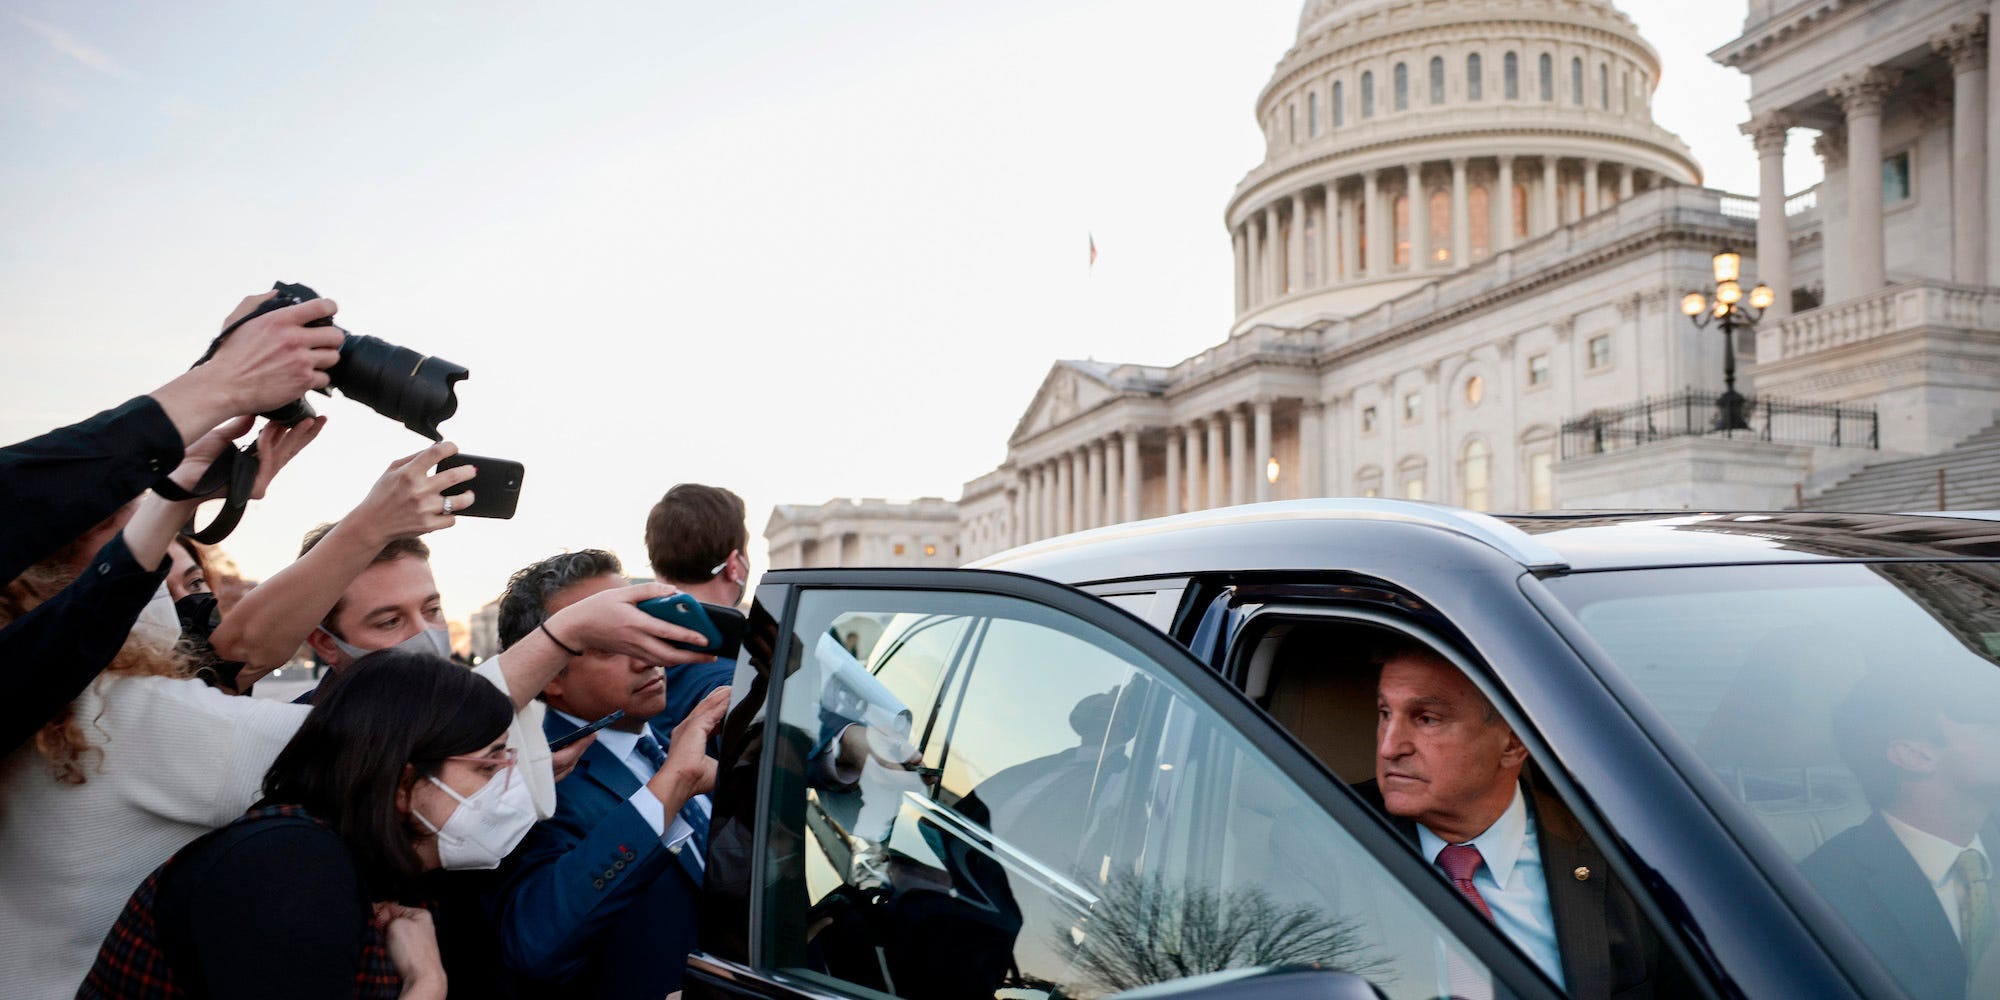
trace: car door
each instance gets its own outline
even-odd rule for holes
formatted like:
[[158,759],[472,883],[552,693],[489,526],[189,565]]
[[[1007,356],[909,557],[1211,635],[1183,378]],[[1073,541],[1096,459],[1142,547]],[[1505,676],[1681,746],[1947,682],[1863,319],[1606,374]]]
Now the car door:
[[1381,820],[1245,700],[1175,643],[1109,602],[1042,579],[989,571],[802,570],[770,572],[760,587],[723,744],[703,902],[701,951],[689,959],[689,997],[1097,997],[1142,990],[1147,995],[1337,995],[1344,989],[1376,990],[1391,998],[1448,995],[1557,996],[1551,986]]

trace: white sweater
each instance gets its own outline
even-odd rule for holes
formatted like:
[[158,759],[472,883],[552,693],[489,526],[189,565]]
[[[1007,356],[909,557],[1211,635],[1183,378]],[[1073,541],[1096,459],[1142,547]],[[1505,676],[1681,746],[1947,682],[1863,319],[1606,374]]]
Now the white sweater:
[[[28,744],[0,759],[0,977],[0,996],[31,998],[73,996],[95,959],[101,943],[129,897],[146,876],[194,838],[239,818],[259,796],[264,774],[307,716],[311,706],[220,694],[198,680],[104,675],[72,704],[91,741],[104,757],[86,756],[87,780],[82,786],[57,782],[47,759]],[[511,741],[520,748],[521,770],[544,818],[553,811],[553,781],[540,722],[542,704],[532,701],[510,728]],[[506,690],[496,658],[475,671]]]

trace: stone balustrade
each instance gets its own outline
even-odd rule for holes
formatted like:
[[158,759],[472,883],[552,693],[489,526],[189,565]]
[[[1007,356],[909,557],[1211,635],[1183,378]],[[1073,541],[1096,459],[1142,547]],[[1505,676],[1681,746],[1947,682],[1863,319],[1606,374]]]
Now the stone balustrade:
[[[2000,288],[1962,285],[1931,281],[1917,281],[1891,286],[1873,294],[1821,307],[1788,318],[1781,324],[1775,337],[1760,339],[1759,362],[1793,359],[1924,327],[1955,329],[1992,329],[2000,324]],[[1767,346],[1776,353],[1766,354]]]

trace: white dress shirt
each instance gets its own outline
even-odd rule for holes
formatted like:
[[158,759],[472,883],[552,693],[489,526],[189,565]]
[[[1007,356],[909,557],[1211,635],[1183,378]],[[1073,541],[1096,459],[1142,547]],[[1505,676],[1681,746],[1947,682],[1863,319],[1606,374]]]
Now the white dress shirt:
[[1968,845],[1959,845],[1908,825],[1885,811],[1884,817],[1892,831],[1908,851],[1933,889],[1955,935],[1962,941],[1964,932],[1961,926],[1959,898],[1960,888],[1952,873],[1952,867],[1967,848],[1977,851],[1988,860],[1988,871],[1993,870],[1990,857],[1977,833]]
[[[641,786],[628,800],[659,836],[663,845],[677,853],[694,830],[683,817],[676,814],[669,823],[662,803],[646,786],[657,770],[637,746],[642,733],[608,727],[597,731],[597,743],[610,752],[640,780]],[[699,794],[690,798],[689,803],[702,817],[710,814],[708,796]],[[578,727],[588,724],[565,712],[549,709],[557,716]]]
[[[1534,818],[1530,813],[1519,785],[1508,808],[1488,829],[1466,843],[1478,850],[1483,862],[1473,875],[1473,884],[1487,904],[1499,929],[1560,987],[1566,987]],[[1448,843],[1419,823],[1418,834],[1422,854],[1433,866]]]

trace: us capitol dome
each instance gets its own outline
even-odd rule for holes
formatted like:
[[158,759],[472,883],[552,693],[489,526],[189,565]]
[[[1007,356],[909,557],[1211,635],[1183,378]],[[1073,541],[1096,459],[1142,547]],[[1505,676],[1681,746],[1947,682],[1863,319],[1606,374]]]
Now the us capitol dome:
[[1256,114],[1266,140],[1265,157],[1237,186],[1225,213],[1235,252],[1235,331],[1261,324],[1293,327],[1359,312],[1659,185],[1700,183],[1701,172],[1684,142],[1651,120],[1651,99],[1660,77],[1660,60],[1629,18],[1604,0],[1309,0],[1301,11],[1297,36],[1257,98]]

